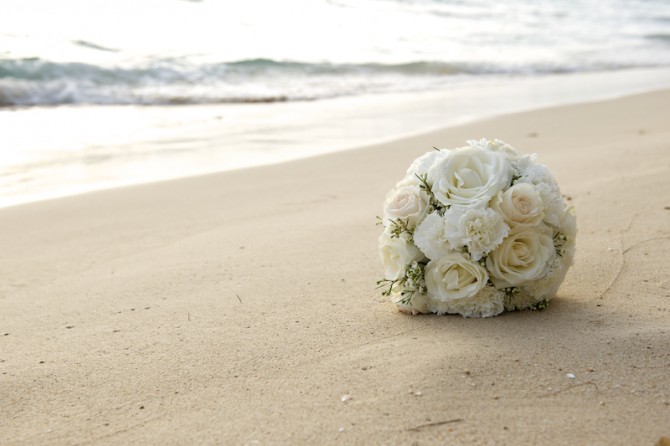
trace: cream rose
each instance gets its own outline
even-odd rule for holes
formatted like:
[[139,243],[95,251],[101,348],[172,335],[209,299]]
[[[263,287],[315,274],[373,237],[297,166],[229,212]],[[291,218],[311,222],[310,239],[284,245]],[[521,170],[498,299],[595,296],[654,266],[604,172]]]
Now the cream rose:
[[473,206],[483,202],[487,202],[502,189],[510,184],[512,172],[504,154],[473,147],[465,147],[452,151],[447,158],[437,160],[428,173],[429,180],[432,184],[432,191],[436,199],[446,206],[456,205]]
[[514,228],[500,246],[490,253],[486,261],[487,268],[491,275],[491,280],[497,288],[503,288],[521,286],[544,276],[555,259],[556,254],[553,242],[551,229],[542,225],[538,227],[530,227],[518,226]]
[[390,280],[399,280],[405,275],[407,268],[413,261],[417,261],[423,259],[423,255],[415,245],[407,240],[404,235],[400,237],[392,237],[386,229],[381,235],[378,241],[379,250],[382,263],[385,270],[385,279]]
[[429,196],[417,186],[404,186],[392,190],[387,193],[384,205],[384,218],[387,220],[393,220],[400,219],[408,222],[408,228],[413,229],[420,220],[424,217],[430,201]]
[[538,163],[535,155],[527,155],[520,158],[518,166],[521,175],[516,184],[522,184],[527,183],[533,185],[535,189],[541,197],[544,208],[544,222],[555,227],[560,225],[560,217],[564,209],[564,205],[558,185],[546,166]]
[[544,205],[541,195],[532,184],[526,183],[517,183],[504,192],[499,192],[490,202],[491,207],[501,213],[508,224],[513,225],[534,226],[541,222],[544,217]]
[[425,269],[425,279],[427,288],[430,295],[436,300],[444,302],[456,299],[471,297],[478,293],[486,284],[488,280],[488,275],[485,269],[475,262],[469,260],[461,254],[453,252],[436,260],[431,260],[427,265]]

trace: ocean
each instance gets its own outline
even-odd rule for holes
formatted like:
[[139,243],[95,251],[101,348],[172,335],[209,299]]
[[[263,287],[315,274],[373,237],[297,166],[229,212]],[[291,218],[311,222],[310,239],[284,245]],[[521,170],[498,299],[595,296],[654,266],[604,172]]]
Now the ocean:
[[511,0],[499,2],[476,0],[248,0],[241,2],[169,0],[4,0],[0,22],[0,131],[4,135],[0,159],[0,206],[118,186],[269,163],[346,148],[493,114],[570,101],[588,100],[670,85],[670,3],[666,0]]

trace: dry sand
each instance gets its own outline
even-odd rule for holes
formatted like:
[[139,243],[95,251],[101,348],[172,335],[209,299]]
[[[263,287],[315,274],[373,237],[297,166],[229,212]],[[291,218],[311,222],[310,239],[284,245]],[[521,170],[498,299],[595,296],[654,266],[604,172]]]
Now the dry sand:
[[[296,444],[651,445],[670,432],[670,97],[670,90],[597,103],[568,106],[506,116],[384,144],[279,165],[106,191],[0,210],[0,444]],[[373,288],[382,272],[375,245],[380,229],[374,224],[386,191],[401,177],[410,161],[434,145],[452,147],[479,136],[502,138],[524,152],[537,152],[577,208],[579,232],[575,265],[547,311],[511,313],[490,319],[402,315]]]

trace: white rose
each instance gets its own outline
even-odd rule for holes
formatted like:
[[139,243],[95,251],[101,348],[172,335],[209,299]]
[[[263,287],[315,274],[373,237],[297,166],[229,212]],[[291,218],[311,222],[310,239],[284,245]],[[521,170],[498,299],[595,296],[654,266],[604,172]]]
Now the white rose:
[[504,192],[499,192],[490,202],[491,207],[501,213],[508,224],[515,225],[534,226],[541,222],[544,216],[544,204],[539,193],[532,184],[526,183],[517,183]]
[[447,241],[445,230],[445,221],[437,212],[433,212],[425,217],[423,221],[418,225],[414,233],[414,241],[416,245],[429,259],[434,260],[446,255],[450,253],[453,249],[452,245]]
[[509,228],[499,213],[489,208],[471,208],[459,206],[452,206],[445,214],[445,219],[447,223],[445,227],[445,235],[450,244],[456,247],[467,246],[472,259],[477,261],[499,245],[508,234]]
[[426,285],[430,295],[435,299],[443,302],[456,299],[465,298],[473,296],[481,290],[486,284],[488,280],[488,276],[486,270],[477,263],[469,260],[460,253],[451,253],[439,259],[430,261],[425,268],[425,277]]
[[396,189],[393,189],[387,193],[384,205],[384,218],[387,220],[393,220],[400,219],[407,222],[409,229],[413,229],[420,220],[423,219],[428,207],[430,199],[428,195],[417,186],[404,186]]
[[497,290],[491,286],[485,286],[482,290],[475,295],[471,297],[453,300],[445,302],[431,301],[428,304],[428,309],[432,312],[439,314],[459,314],[465,317],[491,317],[502,313],[505,308],[504,303],[504,293]]
[[422,260],[423,256],[417,247],[412,243],[407,240],[404,234],[400,237],[392,237],[388,231],[384,231],[381,235],[378,242],[381,260],[385,271],[385,279],[390,280],[398,280],[404,277],[408,266],[414,261]]
[[472,147],[464,147],[450,152],[446,158],[437,160],[429,172],[429,179],[432,183],[432,191],[436,199],[446,206],[455,205],[474,206],[482,202],[487,202],[502,189],[510,184],[512,174],[512,170],[506,159],[504,154]]
[[512,229],[507,238],[503,240],[502,244],[489,254],[486,261],[487,268],[491,275],[491,280],[497,288],[515,287],[527,284],[544,276],[553,262],[556,254],[553,242],[551,229],[543,225],[538,227],[530,227],[518,226]]

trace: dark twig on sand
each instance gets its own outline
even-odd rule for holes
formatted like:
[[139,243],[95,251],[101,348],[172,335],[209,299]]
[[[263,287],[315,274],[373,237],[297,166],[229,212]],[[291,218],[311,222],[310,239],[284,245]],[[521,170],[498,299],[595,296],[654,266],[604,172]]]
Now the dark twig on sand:
[[441,425],[453,423],[464,421],[464,419],[463,419],[457,418],[459,419],[454,419],[443,421],[429,423],[421,425],[406,429],[408,431],[418,432],[419,431],[424,428],[439,426]]

